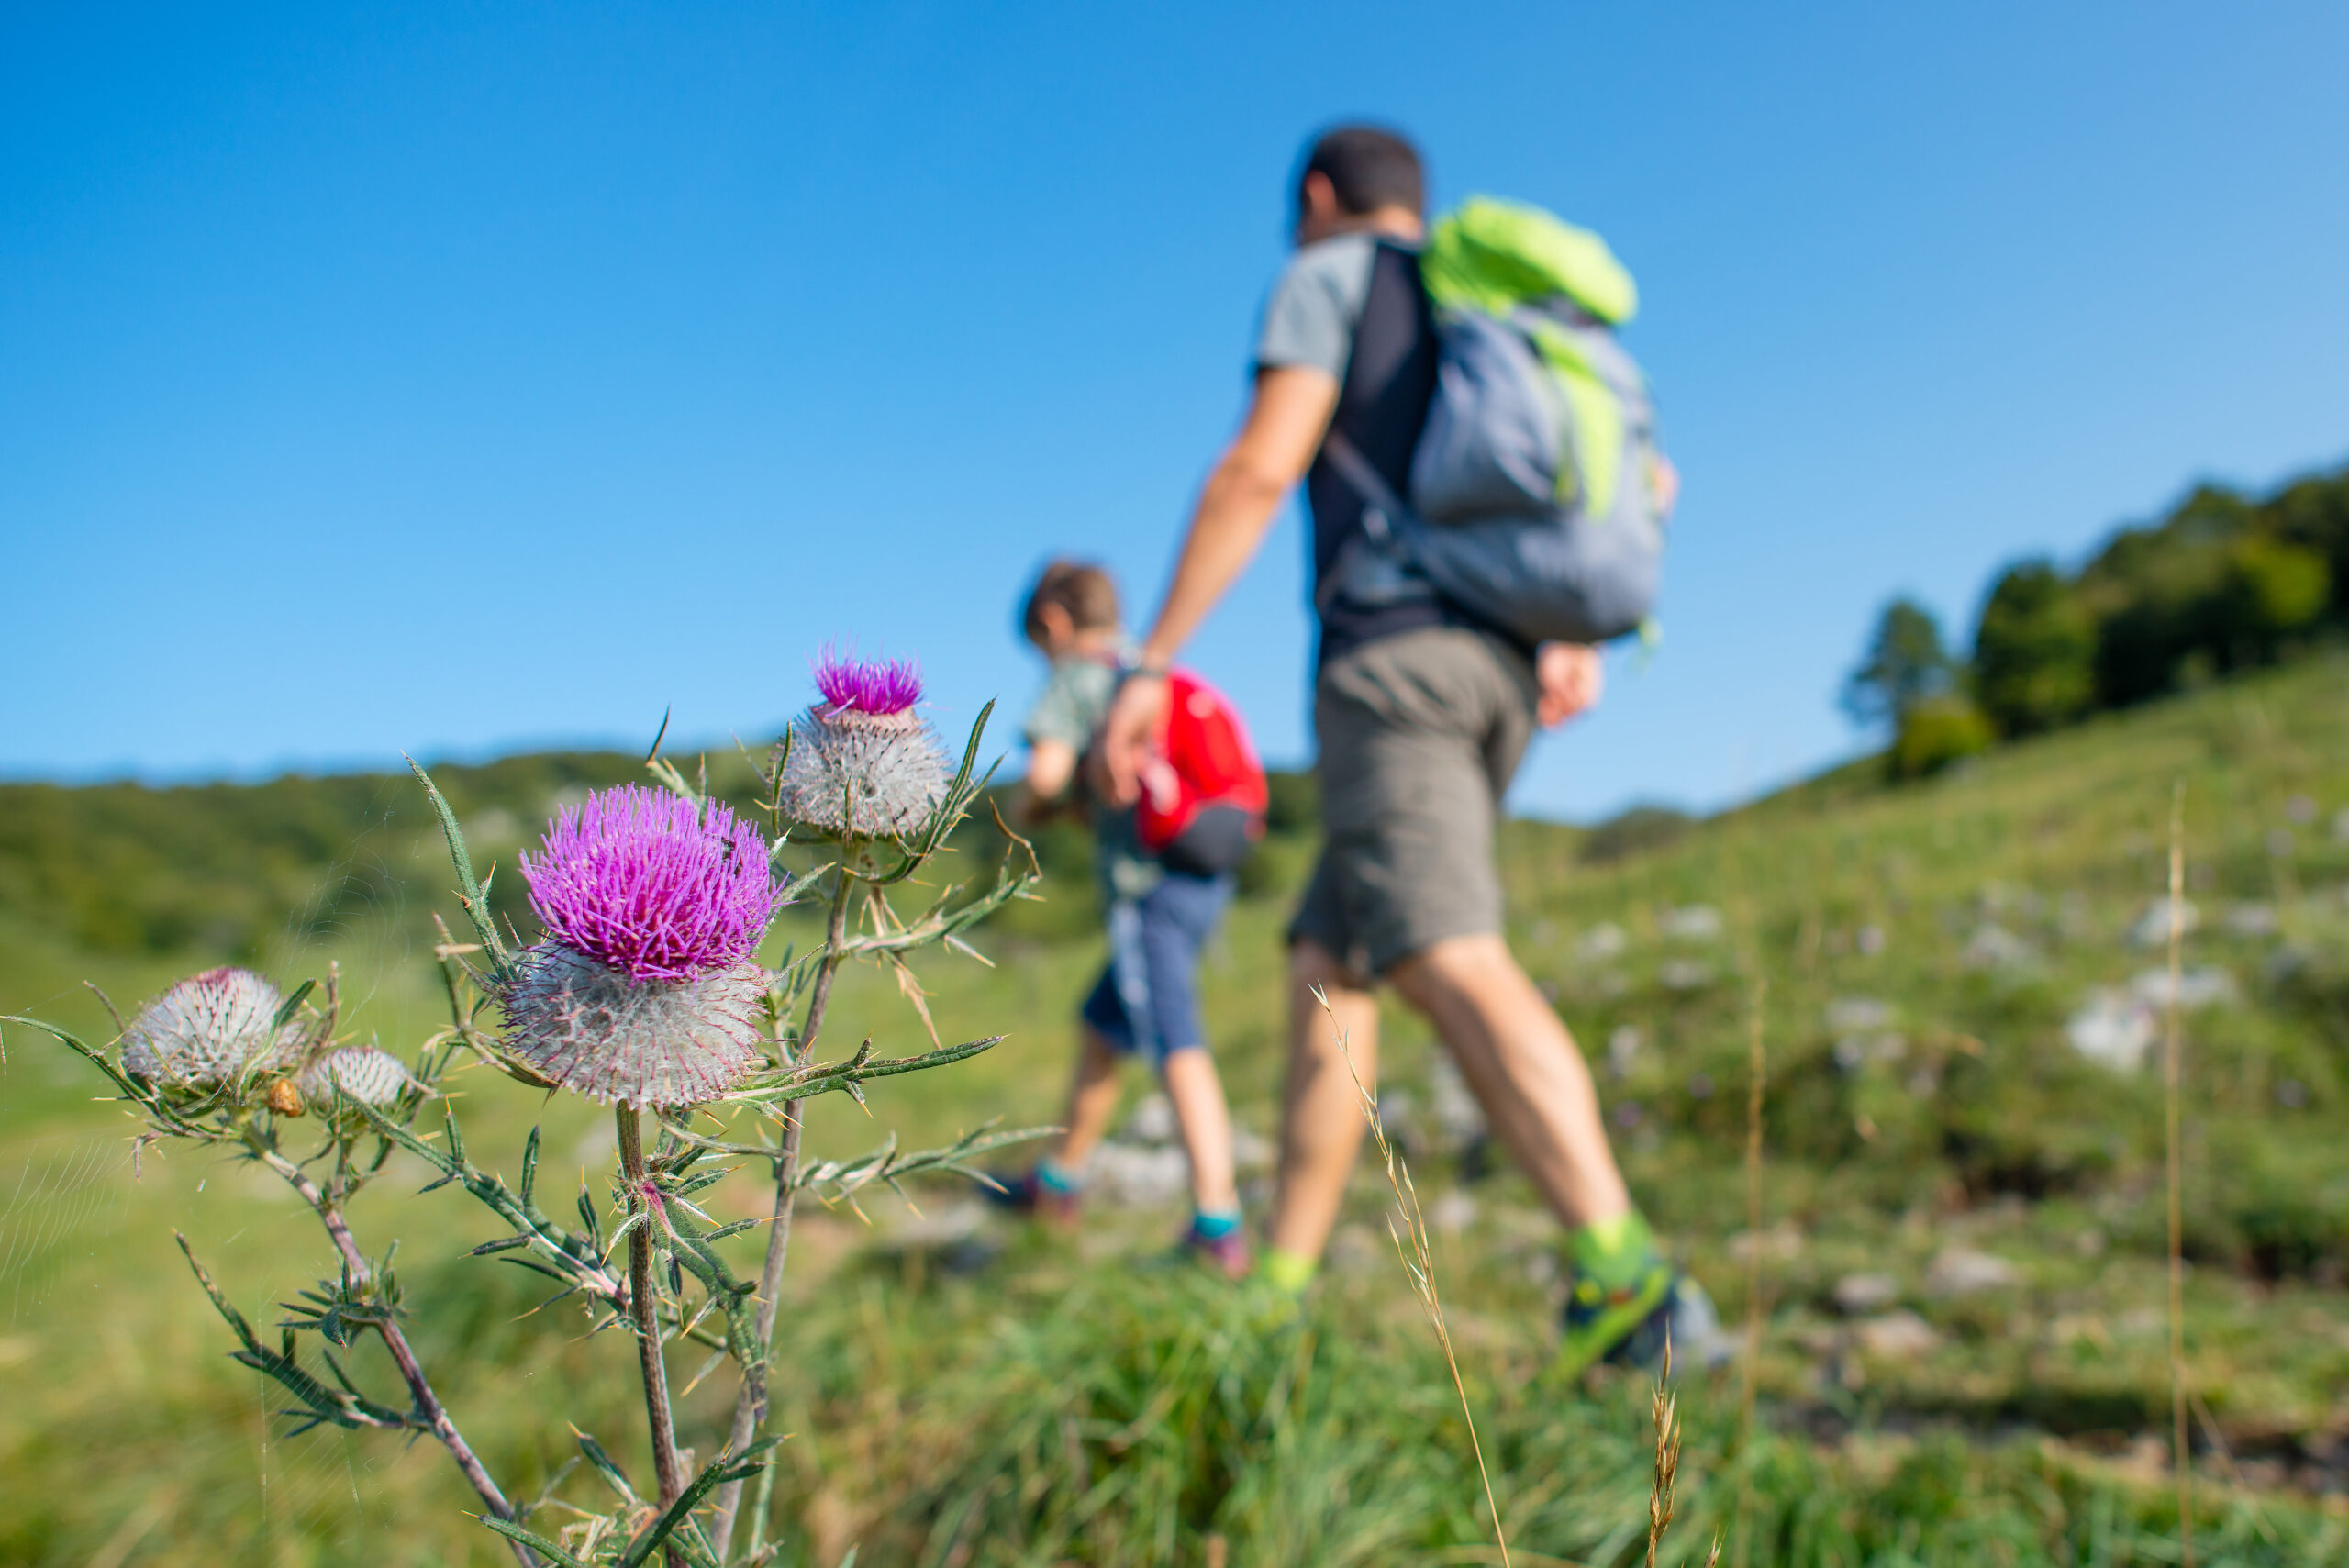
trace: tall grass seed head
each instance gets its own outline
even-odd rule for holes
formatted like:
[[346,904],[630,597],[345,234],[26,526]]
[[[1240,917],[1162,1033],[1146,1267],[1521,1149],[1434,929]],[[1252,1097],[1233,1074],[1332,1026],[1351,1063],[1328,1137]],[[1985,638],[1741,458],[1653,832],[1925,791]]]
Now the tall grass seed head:
[[631,785],[596,793],[550,828],[540,853],[520,861],[548,940],[524,951],[499,989],[511,1053],[540,1076],[563,1088],[607,1102],[671,1106],[714,1100],[755,1064],[767,974],[751,958],[779,898],[764,840],[727,807]]
[[271,1025],[284,1000],[276,988],[260,975],[242,968],[220,967],[181,980],[140,1011],[125,1030],[121,1049],[123,1069],[131,1076],[172,1088],[210,1090],[236,1082],[247,1069],[294,1058],[304,1047],[304,1030],[294,1021],[273,1032]]
[[595,793],[574,810],[565,810],[547,832],[540,853],[519,857],[531,901],[550,940],[640,982],[680,982],[738,964],[751,957],[773,916],[779,892],[772,873],[768,846],[755,829],[716,801],[701,805],[665,792],[631,785]]
[[941,804],[952,774],[944,752],[927,723],[914,710],[922,692],[918,673],[908,661],[860,661],[827,651],[817,662],[813,677],[823,698],[796,719],[778,793],[785,816],[830,833],[850,838],[904,837],[923,828]]

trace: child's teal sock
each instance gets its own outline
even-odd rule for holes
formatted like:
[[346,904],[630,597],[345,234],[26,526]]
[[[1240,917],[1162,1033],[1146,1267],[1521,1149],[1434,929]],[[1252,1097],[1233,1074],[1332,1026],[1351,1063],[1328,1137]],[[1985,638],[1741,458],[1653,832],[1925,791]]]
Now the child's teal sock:
[[1051,1156],[1044,1156],[1035,1165],[1034,1173],[1039,1186],[1057,1195],[1073,1196],[1084,1191],[1085,1182],[1083,1173],[1071,1170]]
[[1217,1241],[1238,1232],[1242,1226],[1242,1213],[1238,1206],[1221,1209],[1196,1209],[1191,1232],[1201,1240]]

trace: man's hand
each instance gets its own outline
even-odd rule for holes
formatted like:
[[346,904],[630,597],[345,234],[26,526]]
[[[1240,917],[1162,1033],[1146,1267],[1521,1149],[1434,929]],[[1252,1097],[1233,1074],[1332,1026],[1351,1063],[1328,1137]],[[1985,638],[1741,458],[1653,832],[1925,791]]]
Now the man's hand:
[[1676,467],[1663,453],[1657,452],[1653,459],[1652,496],[1659,515],[1667,519],[1674,514],[1679,495],[1680,482]]
[[1537,717],[1542,728],[1552,728],[1585,712],[1598,702],[1604,686],[1604,666],[1599,650],[1590,646],[1560,642],[1542,643],[1536,653],[1536,673],[1539,688]]
[[1141,770],[1147,762],[1165,709],[1168,684],[1164,676],[1137,672],[1120,684],[1087,758],[1088,778],[1096,795],[1119,807],[1131,805],[1140,798]]

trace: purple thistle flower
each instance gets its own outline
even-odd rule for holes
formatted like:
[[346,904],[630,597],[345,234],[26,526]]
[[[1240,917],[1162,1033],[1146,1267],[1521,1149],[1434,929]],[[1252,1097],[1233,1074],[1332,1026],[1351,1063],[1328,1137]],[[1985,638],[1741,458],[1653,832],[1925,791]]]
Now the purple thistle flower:
[[832,708],[882,717],[906,712],[918,703],[923,692],[918,667],[911,660],[869,661],[840,657],[828,646],[816,661],[813,671],[815,684]]
[[823,697],[796,720],[779,783],[781,810],[795,821],[846,840],[910,835],[927,824],[941,802],[952,772],[930,728],[913,710],[922,693],[918,668],[911,660],[882,662],[842,659],[828,647],[815,662],[814,676]]
[[121,1055],[124,1071],[138,1078],[176,1088],[212,1089],[235,1082],[248,1067],[267,1066],[299,1052],[305,1044],[302,1025],[292,1021],[273,1036],[270,1026],[284,1000],[273,985],[259,975],[242,968],[220,967],[181,980],[139,1012],[124,1032]]
[[763,838],[726,808],[634,785],[599,792],[549,828],[540,854],[520,859],[547,940],[525,951],[498,991],[508,1022],[508,1047],[520,1061],[558,1085],[604,1100],[667,1106],[701,1103],[719,1095],[752,1066],[769,976],[751,958],[779,897]]
[[748,960],[772,918],[778,893],[770,870],[768,847],[756,830],[718,803],[701,807],[680,796],[631,785],[596,793],[574,811],[564,811],[545,836],[541,854],[519,857],[534,908],[551,940],[639,982],[682,982]]

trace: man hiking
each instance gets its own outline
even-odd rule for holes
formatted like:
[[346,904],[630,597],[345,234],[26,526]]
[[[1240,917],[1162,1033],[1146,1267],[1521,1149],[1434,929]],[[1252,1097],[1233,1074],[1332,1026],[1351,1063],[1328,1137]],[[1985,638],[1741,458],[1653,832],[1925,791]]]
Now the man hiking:
[[[1162,607],[1106,717],[1095,763],[1109,798],[1130,801],[1175,655],[1251,560],[1293,485],[1307,484],[1319,621],[1315,714],[1325,846],[1289,932],[1289,1056],[1278,1192],[1261,1271],[1275,1287],[1299,1294],[1313,1276],[1365,1129],[1340,1037],[1367,1080],[1376,1072],[1376,984],[1389,983],[1435,1027],[1503,1142],[1564,1226],[1572,1280],[1556,1368],[1572,1375],[1603,1358],[1647,1362],[1670,1330],[1685,1354],[1710,1334],[1710,1303],[1674,1269],[1631,1201],[1609,1147],[1591,1076],[1571,1036],[1505,946],[1493,835],[1503,795],[1535,729],[1562,724],[1598,700],[1602,670],[1597,649],[1556,640],[1531,647],[1403,573],[1363,573],[1352,563],[1407,480],[1435,389],[1439,339],[1418,251],[1425,237],[1422,163],[1409,142],[1382,128],[1349,125],[1314,141],[1295,188],[1295,252],[1269,296],[1255,350],[1253,396],[1241,426],[1202,487]],[[1654,509],[1669,510],[1672,479],[1658,459]]]

